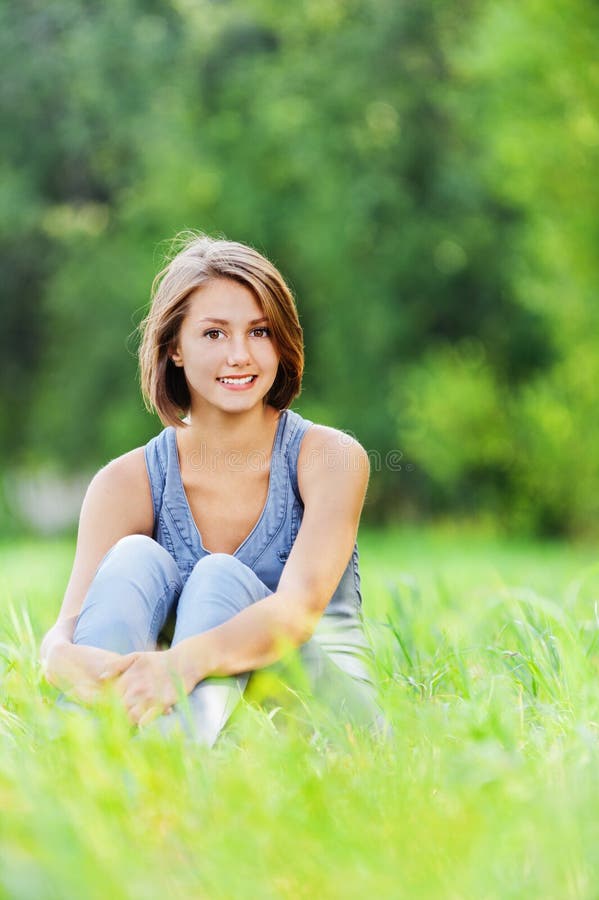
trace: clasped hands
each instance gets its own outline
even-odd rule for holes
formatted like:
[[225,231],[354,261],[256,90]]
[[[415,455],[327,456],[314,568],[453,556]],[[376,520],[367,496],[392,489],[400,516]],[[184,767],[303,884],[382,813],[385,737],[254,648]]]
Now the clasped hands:
[[169,714],[182,695],[182,674],[178,671],[177,658],[172,649],[161,651],[133,652],[113,659],[99,676],[99,681],[105,683],[112,681],[132,723],[142,726],[161,714]]
[[182,666],[178,653],[174,650],[134,652],[123,655],[97,648],[65,642],[58,642],[49,654],[44,666],[46,679],[75,701],[87,704],[97,701],[104,685],[112,683],[123,703],[130,719],[135,724],[143,726],[158,715],[170,712],[181,696],[181,692],[189,693],[197,683],[184,678]]

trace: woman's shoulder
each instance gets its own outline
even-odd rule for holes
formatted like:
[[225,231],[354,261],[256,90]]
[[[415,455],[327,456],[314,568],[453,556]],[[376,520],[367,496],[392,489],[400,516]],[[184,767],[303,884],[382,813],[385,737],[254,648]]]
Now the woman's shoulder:
[[340,454],[346,457],[360,459],[369,458],[366,451],[353,434],[328,426],[316,423],[311,423],[304,436],[300,451],[300,463],[303,457],[314,450],[336,455]]
[[301,444],[297,465],[297,485],[300,496],[305,507],[312,506],[316,509],[333,508],[342,508],[348,504],[351,510],[360,509],[367,489],[370,470],[368,454],[354,436],[332,427],[315,423],[306,431]]
[[138,447],[114,459],[101,468],[93,477],[87,490],[82,509],[82,517],[89,518],[95,522],[116,523],[124,533],[151,533],[153,525],[154,513],[151,493],[144,458],[144,447]]
[[310,419],[304,417],[294,410],[288,409],[283,412],[287,419],[286,424],[287,430],[300,437],[302,447],[306,446],[311,447],[316,446],[323,447],[350,446],[354,445],[360,447],[359,443],[352,434],[332,427],[317,423]]
[[127,452],[113,459],[100,469],[93,478],[91,484],[106,488],[110,487],[123,490],[133,490],[147,486],[147,474],[145,460],[145,447],[141,446]]
[[298,477],[300,488],[309,479],[325,480],[335,475],[335,480],[354,481],[359,485],[369,474],[369,458],[367,452],[353,435],[332,427],[316,423],[312,423],[305,433],[300,448],[298,459]]

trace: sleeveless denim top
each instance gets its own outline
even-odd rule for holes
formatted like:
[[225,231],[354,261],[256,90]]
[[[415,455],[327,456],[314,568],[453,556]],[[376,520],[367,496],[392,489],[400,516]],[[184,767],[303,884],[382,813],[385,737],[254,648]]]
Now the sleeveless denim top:
[[[268,493],[264,508],[255,526],[233,555],[250,568],[271,591],[276,591],[282,571],[300,527],[304,509],[299,492],[297,478],[297,462],[302,438],[312,423],[291,410],[285,410],[280,414],[272,453]],[[196,563],[210,552],[203,547],[201,536],[193,518],[183,486],[179,462],[175,427],[169,426],[148,442],[145,448],[145,457],[151,488],[154,512],[154,539],[174,557],[184,583]],[[327,614],[355,616],[361,605],[360,582],[357,545],[355,545],[350,560],[326,609]]]

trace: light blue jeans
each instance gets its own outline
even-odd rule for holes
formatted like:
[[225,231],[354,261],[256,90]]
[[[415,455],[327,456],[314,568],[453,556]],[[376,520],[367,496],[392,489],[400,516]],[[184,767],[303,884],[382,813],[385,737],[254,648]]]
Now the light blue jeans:
[[[233,556],[218,553],[207,555],[198,562],[184,585],[174,560],[164,548],[147,536],[133,535],[121,539],[107,554],[100,565],[88,592],[76,625],[73,641],[77,644],[97,647],[122,654],[155,649],[159,635],[170,613],[177,612],[172,645],[222,624],[256,601],[272,593],[250,568]],[[364,636],[358,613],[352,617],[324,613],[312,638],[298,650],[304,686],[341,721],[379,731],[383,726],[369,665],[370,650]],[[166,732],[181,726],[199,742],[212,746],[221,732],[243,693],[251,673],[243,673],[233,677],[205,679],[194,688],[184,704],[179,704],[171,715],[160,717],[160,727]]]

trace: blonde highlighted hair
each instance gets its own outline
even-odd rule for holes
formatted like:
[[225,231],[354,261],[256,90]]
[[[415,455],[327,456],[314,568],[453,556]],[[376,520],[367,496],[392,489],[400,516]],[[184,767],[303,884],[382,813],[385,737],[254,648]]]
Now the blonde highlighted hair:
[[186,233],[176,238],[177,252],[153,281],[150,310],[140,326],[142,337],[139,352],[141,387],[146,405],[150,411],[156,411],[164,424],[182,425],[181,416],[189,412],[190,396],[183,369],[174,365],[169,355],[189,306],[189,297],[192,292],[213,279],[230,278],[252,291],[268,320],[273,341],[279,356],[278,372],[265,402],[280,410],[287,408],[300,393],[304,362],[303,335],[292,293],[276,267],[257,251],[242,243],[213,238],[200,233]]

